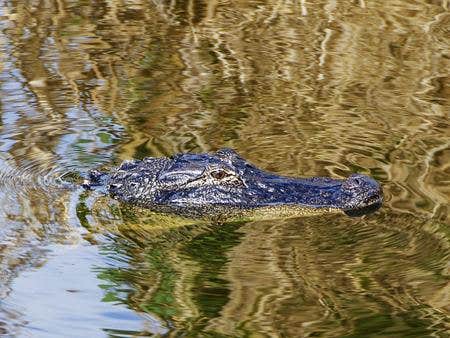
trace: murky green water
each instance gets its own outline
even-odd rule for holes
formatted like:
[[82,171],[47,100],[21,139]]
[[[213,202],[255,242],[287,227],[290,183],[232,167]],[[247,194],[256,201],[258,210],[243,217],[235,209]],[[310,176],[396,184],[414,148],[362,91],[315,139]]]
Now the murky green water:
[[[448,0],[384,1],[185,1],[54,1],[0,1],[0,335],[19,337],[120,337],[143,336],[194,337],[450,337],[450,6]],[[62,176],[82,174],[93,168],[115,165],[124,159],[173,154],[182,151],[209,151],[230,146],[260,167],[286,175],[344,177],[355,171],[371,175],[383,183],[386,200],[383,210],[362,219],[328,216],[217,225],[182,221],[169,217],[144,214],[117,204],[114,200],[61,186]]]

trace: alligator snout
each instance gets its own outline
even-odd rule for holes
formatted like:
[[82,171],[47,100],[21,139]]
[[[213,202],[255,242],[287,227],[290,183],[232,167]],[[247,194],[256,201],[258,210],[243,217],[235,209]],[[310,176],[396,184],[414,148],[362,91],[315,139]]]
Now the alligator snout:
[[343,209],[346,214],[350,216],[359,216],[377,211],[381,207],[383,200],[383,193],[380,184],[375,180],[365,175],[359,174],[354,174],[342,183],[341,189],[344,196],[347,196],[346,207]]

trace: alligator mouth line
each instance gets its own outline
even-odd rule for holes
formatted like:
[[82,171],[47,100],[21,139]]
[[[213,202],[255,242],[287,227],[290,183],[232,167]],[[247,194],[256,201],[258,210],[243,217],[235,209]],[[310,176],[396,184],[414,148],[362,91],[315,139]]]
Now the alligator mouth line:
[[246,219],[254,221],[270,220],[288,218],[306,217],[311,216],[316,216],[331,213],[339,213],[341,210],[337,208],[329,207],[317,208],[308,206],[304,206],[296,204],[292,204],[284,205],[280,204],[280,205],[267,206],[263,206],[251,209],[238,209],[231,218],[232,219],[246,220]]
[[372,213],[379,209],[382,206],[383,200],[382,196],[377,196],[375,197],[371,197],[367,200],[365,202],[363,206],[355,207],[357,208],[347,209],[343,210],[346,215],[353,217],[357,217]]

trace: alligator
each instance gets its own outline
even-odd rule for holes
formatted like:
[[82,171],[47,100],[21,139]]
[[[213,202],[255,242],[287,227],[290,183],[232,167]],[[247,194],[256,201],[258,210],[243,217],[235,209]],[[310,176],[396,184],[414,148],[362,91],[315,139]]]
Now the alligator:
[[381,207],[383,199],[381,185],[375,180],[363,174],[353,174],[346,179],[338,179],[326,177],[297,178],[277,175],[260,169],[237,154],[234,150],[226,148],[213,153],[183,153],[168,157],[148,157],[141,160],[124,161],[119,167],[109,172],[91,171],[83,185],[87,189],[102,188],[116,200],[157,212],[169,213],[192,218],[208,218],[224,220],[233,217],[257,217],[257,215],[284,216],[310,215],[342,212],[349,216],[361,216],[375,211]]

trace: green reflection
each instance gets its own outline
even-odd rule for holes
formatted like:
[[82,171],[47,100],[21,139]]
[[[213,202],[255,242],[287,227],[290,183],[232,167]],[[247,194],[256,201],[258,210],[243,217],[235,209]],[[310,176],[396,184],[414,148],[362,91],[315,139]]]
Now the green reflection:
[[222,309],[229,299],[229,281],[223,277],[229,259],[227,253],[241,241],[242,234],[237,231],[242,224],[236,223],[230,223],[218,226],[211,232],[200,235],[195,238],[182,248],[181,252],[197,263],[200,270],[192,280],[192,291],[194,294],[194,302],[198,308],[201,320],[204,324],[199,323],[199,326],[195,328],[194,332],[200,332],[208,320],[219,316]]
[[[148,218],[138,228],[130,225],[139,220],[126,209],[121,212],[128,215],[123,218],[128,226],[123,227],[119,237],[114,237],[113,242],[102,246],[102,250],[107,256],[116,251],[129,258],[129,267],[115,268],[98,268],[98,278],[104,282],[99,285],[106,292],[102,301],[127,304],[137,310],[146,312],[164,321],[169,328],[175,325],[174,330],[190,337],[204,336],[219,337],[219,333],[205,331],[205,327],[211,319],[218,318],[223,307],[229,300],[229,281],[223,276],[229,261],[228,252],[239,243],[242,236],[238,229],[242,224],[234,223],[206,227],[202,229],[202,225],[183,226],[171,224],[169,219],[164,220],[164,216],[156,216],[150,222]],[[164,233],[155,233],[155,226],[164,224]],[[187,294],[180,294],[180,290],[184,290]]]

